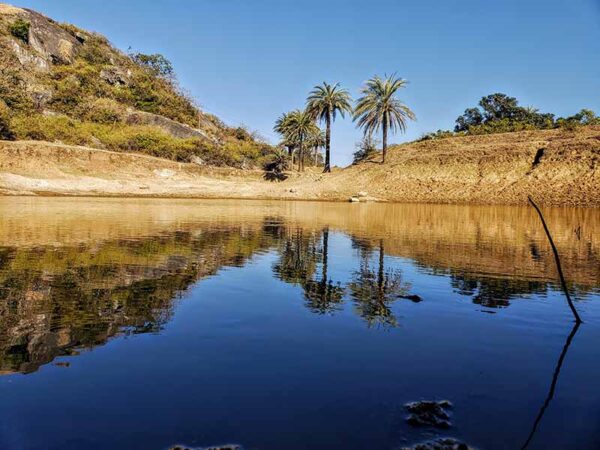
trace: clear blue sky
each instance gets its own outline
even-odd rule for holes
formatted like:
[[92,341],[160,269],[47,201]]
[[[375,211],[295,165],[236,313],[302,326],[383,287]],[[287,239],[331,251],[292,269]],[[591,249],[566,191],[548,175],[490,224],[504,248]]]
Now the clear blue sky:
[[[35,9],[53,18],[104,34],[119,48],[151,53],[160,52],[173,62],[181,84],[205,110],[217,115],[231,125],[245,124],[272,141],[278,139],[271,130],[274,121],[281,112],[303,106],[306,95],[312,86],[323,81],[339,81],[356,96],[363,81],[375,74],[396,73],[411,82],[400,96],[417,114],[418,122],[410,124],[407,134],[393,136],[392,142],[411,140],[438,128],[452,128],[455,118],[485,94],[501,92],[517,97],[523,105],[531,105],[559,115],[570,115],[585,107],[600,111],[600,0],[380,0],[368,2],[364,0],[22,0],[14,4]],[[332,147],[334,164],[347,164],[361,135],[347,118],[334,123]]]

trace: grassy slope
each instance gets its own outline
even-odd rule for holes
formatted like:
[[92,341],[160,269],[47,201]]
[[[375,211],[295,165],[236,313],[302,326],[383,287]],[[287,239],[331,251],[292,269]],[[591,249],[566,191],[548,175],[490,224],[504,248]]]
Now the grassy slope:
[[[600,127],[590,127],[573,132],[556,130],[524,132],[444,139],[399,145],[391,150],[389,162],[383,166],[375,161],[367,162],[325,175],[315,172],[292,176],[282,183],[263,182],[260,171],[242,171],[230,169],[202,168],[189,164],[171,162],[162,159],[59,145],[30,142],[0,143],[0,192],[13,194],[93,195],[220,198],[253,198],[345,200],[360,191],[366,191],[370,197],[382,201],[407,202],[524,204],[529,194],[547,205],[563,205],[600,206],[600,173],[597,168],[600,157]],[[538,163],[534,166],[535,157],[539,149],[545,149]]]
[[[272,151],[270,146],[258,141],[244,129],[228,127],[217,118],[200,110],[179,87],[176,80],[140,63],[112,46],[104,36],[82,30],[70,24],[59,24],[35,12],[0,4],[0,116],[8,107],[8,117],[0,117],[8,121],[11,133],[17,140],[40,140],[98,147],[116,151],[138,152],[185,162],[197,156],[209,164],[235,166],[261,166]],[[159,115],[198,130],[200,136],[182,138],[152,123],[138,123],[140,118],[132,119],[134,110]],[[14,36],[10,27],[20,20],[30,25],[29,42]],[[68,57],[58,63],[54,55],[48,56],[53,40],[68,48]]]

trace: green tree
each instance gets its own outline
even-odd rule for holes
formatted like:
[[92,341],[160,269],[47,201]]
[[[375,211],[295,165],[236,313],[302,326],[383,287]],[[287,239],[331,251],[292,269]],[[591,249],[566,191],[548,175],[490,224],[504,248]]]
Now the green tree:
[[339,82],[333,85],[323,82],[322,85],[317,85],[309,94],[307,101],[307,111],[316,119],[325,123],[326,128],[325,137],[325,151],[326,149],[324,172],[331,172],[330,159],[331,125],[335,120],[338,112],[343,118],[346,112],[352,113],[351,98],[347,90],[341,88]]
[[175,74],[172,64],[167,58],[160,54],[149,54],[138,53],[130,55],[130,56],[133,61],[140,66],[146,68],[155,75],[171,81],[174,78]]
[[506,118],[511,119],[518,107],[518,102],[516,98],[507,96],[506,94],[500,93],[496,93],[484,97],[480,100],[479,105],[484,113],[485,121],[497,120],[501,120]]
[[388,130],[395,132],[399,130],[405,132],[408,119],[415,120],[415,114],[403,103],[396,96],[398,90],[406,85],[406,80],[392,75],[384,79],[376,76],[368,80],[361,90],[362,97],[358,99],[354,114],[354,120],[358,122],[358,126],[363,129],[365,135],[371,135],[380,129],[382,130],[382,162],[385,163],[387,147]]

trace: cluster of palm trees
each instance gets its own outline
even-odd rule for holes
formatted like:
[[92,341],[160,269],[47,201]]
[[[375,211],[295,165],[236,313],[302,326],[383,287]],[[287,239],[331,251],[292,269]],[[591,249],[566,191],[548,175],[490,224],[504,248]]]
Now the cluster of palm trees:
[[[331,172],[331,127],[338,114],[344,118],[346,113],[351,114],[358,127],[362,129],[365,135],[372,136],[374,132],[382,131],[382,162],[385,162],[388,143],[388,132],[405,131],[408,119],[415,120],[415,114],[397,98],[397,91],[406,85],[407,81],[392,75],[383,78],[376,76],[368,80],[361,89],[361,95],[353,109],[351,95],[337,83],[332,85],[325,82],[317,86],[310,92],[304,109],[297,109],[284,114],[277,119],[274,130],[282,136],[282,145],[287,147],[290,157],[296,155],[298,170],[303,171],[306,157],[312,150],[316,162],[319,149],[325,146],[324,172]],[[325,124],[325,132],[321,130],[317,123]]]

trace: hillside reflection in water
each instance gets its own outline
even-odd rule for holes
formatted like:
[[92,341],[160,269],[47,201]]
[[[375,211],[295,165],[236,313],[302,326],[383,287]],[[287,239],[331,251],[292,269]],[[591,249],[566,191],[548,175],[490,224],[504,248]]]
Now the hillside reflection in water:
[[[92,379],[105,398],[127,394],[148,408],[169,408],[174,400],[198,420],[162,421],[139,412],[152,428],[129,418],[120,423],[108,404],[97,403],[102,422],[119,431],[109,436],[93,427],[76,439],[87,448],[155,448],[165,448],[176,442],[203,445],[234,441],[251,448],[325,448],[364,448],[365,444],[391,448],[427,435],[427,430],[411,430],[403,423],[402,403],[424,397],[448,398],[456,404],[457,431],[450,433],[483,448],[506,448],[493,439],[492,424],[510,410],[514,416],[502,431],[503,441],[521,445],[547,389],[546,383],[570,327],[570,315],[558,289],[552,256],[536,217],[528,208],[219,201],[72,199],[14,199],[0,199],[0,375],[0,392],[7,400],[0,409],[0,448],[40,448],[47,436],[57,448],[68,448],[70,440],[23,416],[32,408],[43,412],[61,397],[44,391],[38,401],[18,399],[33,384],[46,387],[62,374],[93,371]],[[579,416],[578,428],[591,413],[584,444],[594,443],[600,391],[585,384],[600,368],[586,353],[600,333],[600,211],[578,209],[546,209],[574,297],[586,322],[574,347],[579,354],[557,401],[569,403],[585,392],[588,397],[579,411],[547,411],[548,427],[570,414]],[[178,386],[166,389],[172,397],[144,397],[142,387],[127,389],[145,367],[146,394],[162,388],[174,367],[179,367]],[[528,448],[542,448],[549,442],[572,443],[569,433],[545,430],[542,422]],[[67,422],[91,393],[64,375],[57,382],[72,390]],[[106,365],[119,355],[120,376]],[[284,437],[292,430],[301,437],[294,443]],[[110,383],[124,383],[114,392],[104,390]],[[272,416],[282,406],[289,410],[283,417]],[[232,425],[254,417],[255,425]],[[205,401],[213,411],[195,411]],[[341,432],[354,422],[358,430]],[[113,342],[102,352],[92,349]],[[370,423],[368,432],[357,424]]]

